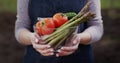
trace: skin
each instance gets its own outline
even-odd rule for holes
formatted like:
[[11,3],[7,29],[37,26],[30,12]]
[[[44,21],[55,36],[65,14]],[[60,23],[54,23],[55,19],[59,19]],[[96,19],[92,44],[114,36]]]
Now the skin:
[[[54,55],[53,50],[54,52],[53,48],[50,47],[50,45],[43,44],[43,42],[41,39],[40,40],[38,35],[34,33],[29,31],[30,30],[24,29],[20,32],[19,36],[20,42],[20,43],[24,45],[32,45],[34,49],[42,55],[45,56],[49,56]],[[82,32],[84,33],[80,33],[73,36],[69,43],[70,44],[66,43],[65,46],[61,47],[58,51],[57,49],[58,53],[56,55],[57,57],[61,56],[65,56],[69,55],[73,53],[78,49],[78,45],[81,44],[88,44],[91,39],[90,33],[86,32]]]
[[85,45],[89,43],[91,38],[89,33],[88,32],[84,32],[82,33],[81,33],[74,35],[70,41],[69,40],[69,44],[68,42],[64,45],[66,46],[61,47],[61,49],[59,49],[57,54],[56,55],[57,57],[62,56],[66,56],[71,54],[75,52],[78,48],[79,44],[84,44]]
[[[42,40],[38,38],[37,34],[33,33],[26,29],[25,29],[21,31],[19,35],[20,43],[24,45],[32,45],[34,49],[42,55],[44,56],[48,56],[53,55],[53,49],[49,46],[51,45],[44,45],[42,42]],[[42,44],[40,44],[41,42]]]

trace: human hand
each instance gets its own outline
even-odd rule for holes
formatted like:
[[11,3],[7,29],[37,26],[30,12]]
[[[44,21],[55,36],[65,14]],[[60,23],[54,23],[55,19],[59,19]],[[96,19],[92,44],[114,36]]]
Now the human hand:
[[71,54],[75,52],[78,48],[80,41],[80,35],[78,34],[76,34],[66,42],[65,46],[62,47],[58,50],[57,51],[58,53],[56,55],[57,57],[62,56],[66,56]]
[[32,45],[34,49],[42,55],[45,56],[50,56],[54,54],[53,52],[53,48],[50,47],[50,45],[44,44],[44,43],[40,37],[36,34],[35,33],[31,33],[31,39],[30,37]]

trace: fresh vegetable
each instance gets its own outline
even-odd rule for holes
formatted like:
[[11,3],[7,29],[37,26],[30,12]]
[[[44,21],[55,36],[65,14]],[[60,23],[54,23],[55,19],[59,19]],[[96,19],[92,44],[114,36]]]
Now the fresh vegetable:
[[[70,23],[76,20],[77,18],[81,18],[81,16],[82,16],[87,12],[89,7],[91,3],[92,2],[88,2],[84,7],[78,14],[68,21],[58,28],[57,30],[64,28],[64,26],[65,26]],[[46,38],[46,39],[52,36],[53,35],[54,35],[59,32],[61,31],[55,31],[55,32],[51,34],[51,35]],[[88,21],[87,19],[86,21]],[[79,22],[78,24],[80,24]],[[93,15],[93,14],[92,13],[92,15]]]
[[65,13],[62,13],[68,17],[68,20],[72,18],[77,15],[75,12],[69,12]]
[[53,20],[56,28],[60,27],[62,25],[68,21],[68,20],[77,15],[75,12],[68,12],[66,13],[57,13],[53,16]]
[[74,13],[68,12],[70,13],[56,13],[53,17],[54,27],[55,25],[56,29],[50,33],[47,37],[43,38],[43,40],[45,43],[50,45],[56,49],[65,41],[67,40],[67,38],[73,34],[77,28],[77,26],[84,22],[88,21],[94,18],[95,16],[95,15],[92,11],[88,11],[89,5],[90,7],[90,2],[88,2],[81,11],[77,14],[73,12]]
[[92,2],[88,2],[77,15],[72,18],[67,22],[60,27],[59,28],[59,29],[63,27],[64,25],[68,24],[76,19],[80,17],[87,12],[89,7],[91,3]]
[[47,35],[53,33],[53,32],[55,28],[54,22],[53,22],[52,18],[43,18],[43,19],[38,21],[36,24],[36,30],[39,35]]
[[69,37],[73,36],[73,33],[76,29],[76,27],[71,27],[73,28],[70,28],[64,31],[70,30],[67,32],[70,32],[66,34],[65,37],[60,40],[59,40],[57,44],[54,45],[56,46],[53,46],[55,50],[57,50],[55,49],[62,47],[59,45],[63,44],[64,41],[68,41],[66,39]]
[[57,13],[53,16],[53,20],[56,28],[60,27],[62,25],[66,22],[68,21],[68,17],[62,13]]
[[[45,40],[48,39],[53,38],[51,37],[55,37],[53,36],[57,34],[62,35],[58,33],[62,32],[65,33],[66,31],[66,29],[68,29],[72,27],[77,26],[81,23],[82,23],[91,19],[94,17],[94,14],[90,12],[85,13],[82,17],[81,17],[70,23],[60,29],[57,30],[48,36]],[[50,40],[48,44],[53,45],[54,45],[55,42],[56,44],[57,40],[53,39],[52,40],[51,42]],[[59,38],[58,41],[59,41],[60,38],[61,40],[61,36],[56,37]],[[63,34],[62,37],[65,37],[67,35],[64,36]],[[54,40],[55,40],[55,41],[54,42]]]

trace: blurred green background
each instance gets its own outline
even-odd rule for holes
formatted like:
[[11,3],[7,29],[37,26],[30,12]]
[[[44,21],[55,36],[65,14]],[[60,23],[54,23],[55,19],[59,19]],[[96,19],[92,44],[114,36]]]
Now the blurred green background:
[[[120,0],[101,0],[102,14],[104,25],[104,34],[101,40],[93,44],[92,44],[94,48],[95,59],[95,63],[120,63],[120,29],[119,31],[120,27]],[[0,0],[0,63],[22,63],[23,56],[24,54],[24,49],[25,47],[19,44],[18,43],[15,39],[14,36],[14,27],[15,23],[14,25],[16,18],[16,14],[17,0]]]
[[0,0],[0,12],[5,11],[16,12],[17,2],[16,4],[17,0]]
[[[13,1],[9,0],[0,0],[0,12],[3,11],[4,11],[16,12],[17,2],[16,4],[17,0],[11,0]],[[120,8],[120,0],[101,0],[101,5],[102,9],[111,9],[112,7],[118,9]]]

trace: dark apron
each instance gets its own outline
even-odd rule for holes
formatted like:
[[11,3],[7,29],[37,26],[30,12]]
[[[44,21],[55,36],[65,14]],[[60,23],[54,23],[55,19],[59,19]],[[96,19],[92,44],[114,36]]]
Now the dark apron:
[[[29,16],[32,22],[31,27],[32,25],[31,30],[33,33],[33,28],[32,28],[35,23],[37,22],[37,18],[40,17],[52,17],[55,13],[60,12],[74,12],[78,13],[83,7],[86,3],[86,0],[29,0],[29,9],[28,7]],[[93,63],[93,53],[91,45],[79,45],[79,49],[74,53],[71,55],[62,57],[50,56],[46,56],[48,57],[43,56],[39,53],[30,45],[31,46],[27,46],[25,53],[24,59],[24,63]],[[79,33],[83,31],[85,31],[83,30],[87,27],[86,23],[82,23],[79,27],[79,31],[78,31]]]

